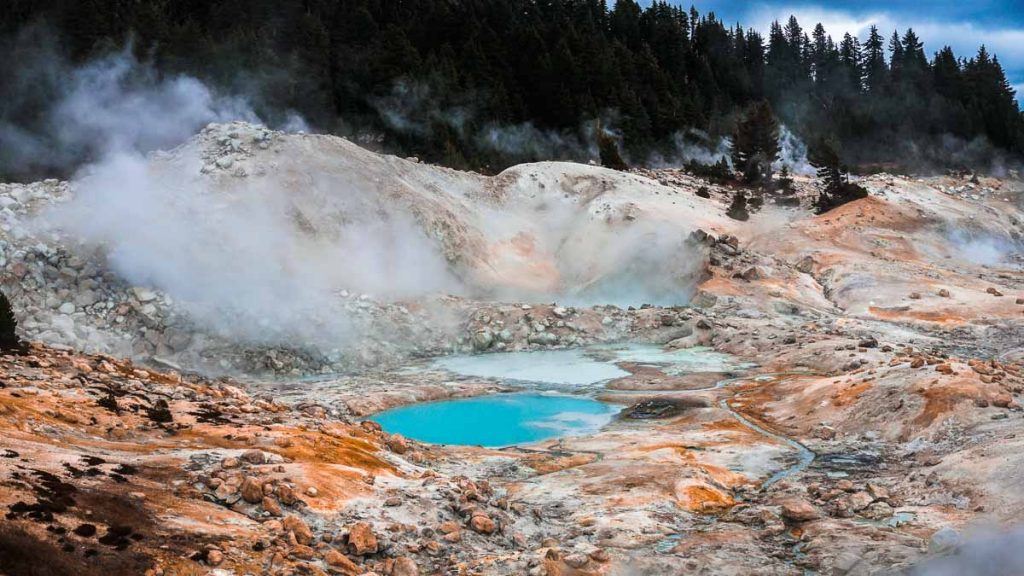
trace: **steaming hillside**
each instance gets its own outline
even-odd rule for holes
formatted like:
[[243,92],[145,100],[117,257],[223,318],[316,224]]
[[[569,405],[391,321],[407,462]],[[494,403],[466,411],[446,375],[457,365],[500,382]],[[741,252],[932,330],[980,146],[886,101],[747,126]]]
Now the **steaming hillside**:
[[[237,283],[236,274],[285,272],[304,284],[361,291],[388,298],[455,292],[479,297],[505,293],[517,299],[586,298],[607,302],[649,299],[685,301],[692,268],[681,243],[694,228],[720,225],[725,221],[716,203],[683,194],[644,178],[590,166],[562,163],[523,164],[492,179],[372,153],[335,137],[276,134],[238,123],[211,127],[184,146],[146,161],[120,156],[92,168],[79,183],[76,198],[59,223],[83,239],[105,242],[115,254],[130,243],[178,259],[177,266],[204,265],[200,288],[188,297],[209,294],[206,284]],[[147,277],[170,288],[179,272],[197,272],[128,257],[115,261],[129,277]],[[635,286],[616,292],[614,279],[629,266],[640,276]],[[649,264],[650,270],[636,269],[637,259]],[[83,212],[91,216],[86,222],[76,221]]]
[[[166,359],[222,342],[276,346],[285,343],[320,353],[350,347],[368,338],[445,346],[446,315],[437,299],[452,295],[473,299],[580,304],[688,303],[706,259],[706,248],[686,240],[695,229],[728,230],[722,202],[701,198],[637,175],[568,162],[521,165],[492,178],[372,153],[341,138],[272,132],[249,124],[211,125],[181,147],[145,157],[117,153],[83,171],[71,184],[48,182],[10,188],[6,196],[11,258],[22,263],[11,269],[24,289],[15,295],[27,320],[24,326],[47,341],[80,344],[106,352],[150,354]],[[399,301],[437,304],[424,307],[395,305]]]

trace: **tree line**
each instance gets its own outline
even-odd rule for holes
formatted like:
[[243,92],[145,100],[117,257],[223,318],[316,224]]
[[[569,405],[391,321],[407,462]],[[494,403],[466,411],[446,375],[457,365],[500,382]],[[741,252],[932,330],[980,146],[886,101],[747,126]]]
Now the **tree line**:
[[[189,73],[226,90],[258,88],[257,105],[266,111],[294,109],[319,130],[353,137],[385,150],[458,167],[495,171],[514,162],[556,157],[584,159],[595,155],[605,133],[615,136],[627,160],[637,161],[656,152],[670,157],[678,138],[696,134],[713,139],[732,134],[746,109],[768,102],[781,122],[809,142],[828,139],[842,143],[840,152],[847,164],[881,164],[934,153],[938,162],[949,141],[969,142],[980,138],[1009,154],[1024,154],[1024,120],[999,59],[984,48],[966,58],[945,47],[929,57],[913,29],[885,35],[873,26],[864,42],[848,34],[836,40],[819,23],[807,32],[795,18],[773,23],[767,34],[726,24],[715,16],[657,1],[645,8],[631,0],[534,0],[10,0],[0,14],[0,34],[8,47],[26,26],[48,26],[71,59],[78,63],[131,42],[134,51],[164,73]],[[0,107],[0,122],[19,123],[33,112]],[[0,73],[9,75],[18,62],[0,59]]]

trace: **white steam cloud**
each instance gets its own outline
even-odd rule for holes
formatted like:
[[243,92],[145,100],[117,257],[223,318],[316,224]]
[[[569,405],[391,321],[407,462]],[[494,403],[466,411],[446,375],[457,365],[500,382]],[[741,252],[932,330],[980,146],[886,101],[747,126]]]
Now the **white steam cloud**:
[[52,127],[61,145],[75,149],[98,148],[101,153],[135,150],[147,151],[179,144],[194,134],[198,128],[208,123],[235,120],[258,121],[256,115],[243,98],[218,96],[197,79],[186,76],[159,78],[153,69],[138,62],[127,47],[123,52],[100,59],[74,71],[67,80],[67,94],[57,105],[52,115]]
[[724,159],[731,167],[730,148],[730,141],[727,137],[716,140],[704,131],[693,129],[683,132],[678,132],[673,135],[672,140],[674,147],[672,154],[668,157],[658,154],[653,155],[648,161],[649,165],[656,168],[669,167],[678,167],[690,162],[696,162],[708,165],[716,164]]
[[784,124],[780,128],[779,139],[780,151],[778,160],[773,165],[773,170],[779,171],[786,165],[789,169],[790,173],[807,176],[814,176],[816,172],[807,159],[807,146],[791,131]]
[[487,124],[476,136],[476,143],[481,148],[520,158],[541,159],[569,158],[578,159],[591,159],[599,156],[593,133],[594,122],[585,123],[584,136],[567,134],[552,130],[541,130],[533,124],[528,122],[514,125]]
[[[33,45],[31,49],[22,46],[14,53],[26,60],[8,79],[13,89],[3,90],[7,101],[0,105],[8,122],[0,121],[0,169],[22,174],[36,170],[68,170],[85,161],[95,161],[115,152],[153,150],[178,145],[208,123],[236,120],[259,121],[245,97],[219,95],[195,78],[184,75],[161,75],[153,67],[138,60],[130,47],[74,68],[51,47],[52,41],[44,33],[37,37],[23,38],[21,44]],[[292,124],[302,124],[301,120],[291,119]],[[13,123],[14,118],[25,123],[21,125]]]
[[946,555],[937,557],[924,561],[909,571],[910,576],[959,576],[963,575],[984,576],[1014,576],[1021,573],[1021,568],[1024,564],[1024,528],[1020,526],[1006,530],[991,528],[979,530]]
[[946,235],[956,258],[964,262],[980,265],[991,266],[1006,263],[1014,252],[1020,252],[1020,246],[1009,238],[1002,237],[986,231],[977,231],[965,228],[954,230]]
[[302,233],[301,217],[282,191],[253,181],[231,190],[199,174],[201,163],[189,154],[169,164],[148,161],[135,153],[115,153],[85,171],[76,183],[75,199],[47,214],[47,224],[88,246],[104,246],[110,267],[132,284],[156,287],[172,296],[199,323],[230,338],[272,344],[289,343],[329,348],[346,343],[357,327],[337,292],[344,289],[393,297],[437,291],[457,292],[458,286],[433,243],[423,235],[409,216],[400,213],[380,214],[349,224],[332,234]]
[[[673,137],[674,149],[669,156],[655,155],[648,160],[648,164],[653,167],[680,167],[692,161],[707,165],[715,164],[724,160],[732,166],[730,154],[731,142],[729,138],[716,139],[703,131],[692,129],[685,132],[676,133]],[[785,125],[781,125],[779,132],[780,155],[773,165],[773,169],[777,172],[784,166],[788,167],[791,174],[812,176],[816,172],[807,159],[807,147],[800,138]]]

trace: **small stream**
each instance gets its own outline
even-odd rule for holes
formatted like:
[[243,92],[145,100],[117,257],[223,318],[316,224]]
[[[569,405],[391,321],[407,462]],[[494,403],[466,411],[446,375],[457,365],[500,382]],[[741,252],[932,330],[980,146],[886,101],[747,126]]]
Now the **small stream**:
[[748,428],[760,434],[785,444],[797,451],[798,458],[796,463],[773,474],[760,484],[760,489],[764,490],[781,480],[798,473],[802,471],[812,464],[816,456],[814,452],[801,443],[788,437],[771,432],[756,424],[731,408],[728,404],[728,398],[719,401],[719,406],[730,413],[735,419]]
[[[732,398],[724,398],[719,401],[719,407],[727,412],[741,424],[757,433],[785,444],[797,451],[797,462],[792,465],[777,471],[759,485],[758,490],[763,491],[780,481],[796,474],[808,468],[815,460],[817,454],[801,443],[791,438],[774,433],[756,424],[729,406],[727,401]],[[763,374],[753,378],[739,378],[723,379],[711,387],[705,388],[697,391],[720,389],[737,382],[746,380],[765,381],[781,376],[806,374],[802,372],[788,372],[784,373]],[[669,554],[683,538],[684,532],[670,534],[655,544],[654,551],[660,554]]]

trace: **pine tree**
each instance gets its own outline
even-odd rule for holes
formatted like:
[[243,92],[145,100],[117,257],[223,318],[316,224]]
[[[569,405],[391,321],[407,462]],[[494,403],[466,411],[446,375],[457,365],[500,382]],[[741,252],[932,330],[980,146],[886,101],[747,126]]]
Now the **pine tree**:
[[838,141],[833,137],[819,139],[808,151],[808,160],[812,166],[816,168],[819,181],[819,195],[814,203],[817,213],[821,214],[851,201],[866,197],[868,191],[857,185],[849,182],[840,158]]
[[771,165],[777,159],[780,150],[778,122],[769,103],[764,100],[749,107],[741,120],[737,123],[733,133],[730,152],[734,168],[741,173],[747,184],[770,180],[772,173]]
[[959,99],[962,89],[961,85],[962,79],[960,62],[956,58],[950,46],[946,46],[935,54],[932,67],[933,79],[933,85],[937,94],[953,99]]
[[6,295],[0,292],[0,353],[6,353],[23,351],[26,345],[21,341],[16,332],[17,328],[17,322],[10,302]]
[[901,40],[897,31],[894,31],[889,43],[890,59],[890,74],[894,84],[899,84],[902,80],[903,70],[905,62],[905,51]]
[[622,157],[616,139],[610,134],[605,131],[600,122],[596,124],[595,132],[597,141],[600,160],[602,166],[616,170],[624,171],[628,169],[628,166]]
[[842,71],[842,77],[843,89],[849,94],[859,94],[862,89],[862,77],[864,73],[862,64],[861,53],[861,48],[858,39],[847,32],[844,36],[839,48],[839,61]]
[[737,189],[734,195],[731,203],[726,212],[727,216],[735,220],[746,221],[749,219],[749,212],[747,208],[747,199],[745,191],[741,189]]
[[870,29],[868,38],[865,42],[862,49],[863,71],[863,80],[866,90],[873,94],[880,94],[886,82],[888,70],[885,58],[884,41],[876,26],[872,25]]

